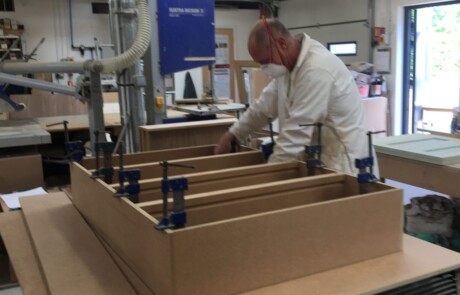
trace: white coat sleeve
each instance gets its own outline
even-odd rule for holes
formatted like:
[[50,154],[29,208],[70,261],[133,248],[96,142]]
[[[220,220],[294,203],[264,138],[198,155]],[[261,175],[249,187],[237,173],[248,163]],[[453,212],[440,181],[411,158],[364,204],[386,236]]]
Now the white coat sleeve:
[[295,80],[292,90],[294,90],[287,102],[288,116],[285,122],[284,126],[279,135],[273,153],[269,159],[269,162],[276,162],[294,160],[299,159],[299,155],[304,149],[305,145],[311,144],[312,140],[312,135],[315,127],[300,127],[301,124],[312,124],[324,121],[327,115],[327,111],[334,81],[333,77],[326,70],[315,68],[311,68],[305,71],[300,70]]
[[240,118],[229,130],[232,134],[233,133],[240,142],[244,141],[251,132],[259,129],[269,124],[269,119],[274,119],[278,117],[277,101],[278,99],[277,81],[274,79],[265,87],[256,102],[251,105]]

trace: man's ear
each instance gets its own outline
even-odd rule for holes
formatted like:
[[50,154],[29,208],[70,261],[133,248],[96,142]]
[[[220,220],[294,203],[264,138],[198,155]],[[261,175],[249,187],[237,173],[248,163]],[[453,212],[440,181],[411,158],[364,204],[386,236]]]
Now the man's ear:
[[285,37],[283,36],[279,36],[276,40],[278,46],[283,49],[287,49],[287,41]]

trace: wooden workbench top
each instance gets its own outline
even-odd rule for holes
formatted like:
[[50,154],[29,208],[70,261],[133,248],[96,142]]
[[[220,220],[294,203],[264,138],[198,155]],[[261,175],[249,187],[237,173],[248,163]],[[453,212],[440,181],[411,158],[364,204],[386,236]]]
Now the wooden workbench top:
[[340,295],[373,294],[388,290],[460,268],[460,254],[409,236],[404,235],[404,251],[339,268],[290,281],[245,293],[245,295],[263,295],[267,294],[288,295],[325,295]]

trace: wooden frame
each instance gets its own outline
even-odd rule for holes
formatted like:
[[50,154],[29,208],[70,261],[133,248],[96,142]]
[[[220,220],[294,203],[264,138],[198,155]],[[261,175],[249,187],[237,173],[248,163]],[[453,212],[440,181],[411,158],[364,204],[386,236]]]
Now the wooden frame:
[[[402,244],[402,191],[379,183],[370,184],[368,194],[358,195],[358,185],[355,178],[344,174],[334,173],[278,181],[188,195],[186,200],[189,222],[185,228],[161,232],[154,229],[154,225],[158,223],[158,204],[134,204],[126,198],[113,198],[114,188],[99,179],[90,179],[91,172],[74,162],[71,167],[73,201],[87,221],[100,236],[156,294],[216,294],[224,290],[229,293],[238,293],[394,252],[400,251]],[[228,155],[194,158],[213,167],[215,162],[224,161]],[[248,153],[234,154],[230,162],[236,162],[237,157],[246,157]],[[159,165],[151,162],[152,167]]]
[[[235,81],[234,74],[235,70],[234,59],[234,42],[233,29],[229,28],[216,28],[216,35],[226,35],[229,39],[229,52],[230,74],[230,99],[235,99]],[[203,88],[206,89],[206,88],[210,89],[211,85],[211,80],[212,78],[208,66],[202,67],[203,83]]]
[[245,90],[245,85],[244,78],[242,73],[242,69],[245,68],[259,68],[260,66],[261,65],[256,62],[248,60],[237,60],[233,63],[235,64],[235,69],[237,85],[238,92],[239,98],[240,103],[245,104],[249,103],[249,98]]

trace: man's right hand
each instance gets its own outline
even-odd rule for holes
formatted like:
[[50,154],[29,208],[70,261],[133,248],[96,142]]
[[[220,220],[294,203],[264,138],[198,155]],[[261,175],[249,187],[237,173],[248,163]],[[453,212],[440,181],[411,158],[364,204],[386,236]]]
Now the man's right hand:
[[232,149],[232,141],[237,139],[235,137],[231,132],[227,132],[222,135],[217,144],[217,145],[214,150],[214,154],[221,154],[230,153]]

